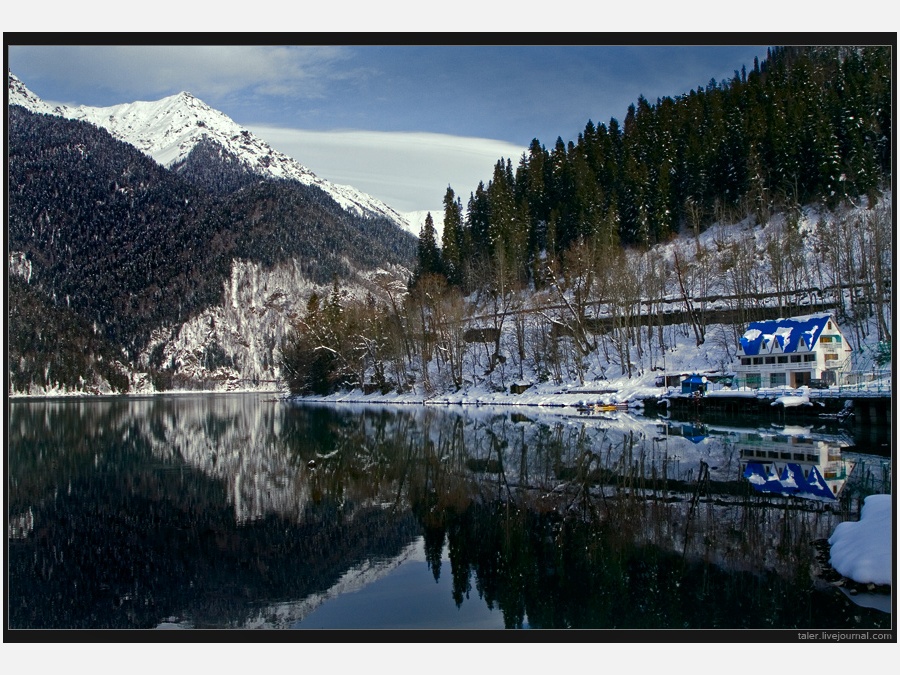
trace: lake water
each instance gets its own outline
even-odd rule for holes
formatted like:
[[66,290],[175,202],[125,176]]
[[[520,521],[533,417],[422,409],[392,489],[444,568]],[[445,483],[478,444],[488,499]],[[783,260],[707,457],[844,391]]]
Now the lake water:
[[[890,459],[868,455],[847,430],[804,427],[756,427],[649,419],[623,414],[584,416],[565,409],[415,406],[382,407],[288,403],[268,395],[234,394],[18,401],[9,402],[8,502],[9,628],[14,629],[164,629],[272,628],[299,629],[502,629],[507,628],[690,629],[889,628],[891,615],[859,606],[813,574],[814,541],[827,538],[841,520],[855,516],[859,498],[890,486]],[[785,488],[786,467],[799,467],[801,488],[821,484],[837,498]]]

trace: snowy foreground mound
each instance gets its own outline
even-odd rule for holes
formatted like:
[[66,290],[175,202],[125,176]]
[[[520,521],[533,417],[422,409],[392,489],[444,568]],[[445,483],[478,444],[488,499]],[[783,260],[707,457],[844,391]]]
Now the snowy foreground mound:
[[892,581],[892,564],[891,547],[893,527],[892,520],[892,495],[872,495],[866,498],[858,522],[845,522],[838,525],[829,541],[831,548],[831,565],[838,573],[859,583],[872,583],[880,585],[890,585]]

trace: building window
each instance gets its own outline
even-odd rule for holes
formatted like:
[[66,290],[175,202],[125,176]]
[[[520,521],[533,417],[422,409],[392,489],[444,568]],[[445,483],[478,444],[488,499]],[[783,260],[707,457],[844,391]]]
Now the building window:
[[775,387],[782,386],[786,386],[786,373],[780,372],[782,373],[770,373],[770,386]]
[[751,359],[749,358],[741,358],[741,364],[742,366],[746,366],[751,365]]
[[822,336],[819,341],[823,344],[828,344],[832,342],[832,336]]
[[753,360],[753,365],[761,365],[763,360],[761,357],[754,357]]
[[777,363],[782,364],[784,364],[788,362],[788,357],[786,356],[778,356],[777,359]]
[[816,354],[805,354],[802,359],[806,362],[815,362],[816,358]]
[[765,364],[774,364],[775,362],[775,357],[765,357]]
[[761,387],[761,375],[758,373],[748,373],[746,379],[746,383],[747,387],[757,389]]
[[825,354],[824,356],[824,360],[827,361],[834,361],[838,359],[838,355],[836,354]]
[[800,363],[801,361],[801,356],[799,355],[791,355],[790,358],[790,362],[793,363]]

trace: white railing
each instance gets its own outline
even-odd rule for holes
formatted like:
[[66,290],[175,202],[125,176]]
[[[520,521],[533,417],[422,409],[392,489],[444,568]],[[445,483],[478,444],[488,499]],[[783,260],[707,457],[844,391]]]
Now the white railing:
[[[849,371],[844,373],[838,372],[834,373],[840,382],[823,389],[809,389],[808,393],[812,397],[836,397],[845,396],[851,393],[856,396],[890,396],[892,392],[892,371]],[[736,390],[756,389],[758,397],[770,397],[774,395],[801,395],[801,389],[778,385],[772,386],[764,383],[760,386],[748,387],[746,376],[734,376],[731,389]]]

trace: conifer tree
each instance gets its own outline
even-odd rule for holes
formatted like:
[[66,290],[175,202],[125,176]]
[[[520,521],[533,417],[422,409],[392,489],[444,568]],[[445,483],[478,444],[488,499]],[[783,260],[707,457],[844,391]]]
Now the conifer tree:
[[426,220],[420,231],[417,252],[417,268],[415,272],[413,284],[426,275],[436,274],[443,275],[444,271],[441,252],[437,245],[435,227],[430,211],[426,216]]
[[460,285],[463,280],[463,266],[465,247],[465,234],[463,230],[461,201],[457,198],[452,188],[448,186],[444,199],[444,225],[442,235],[441,253],[445,272],[449,282],[455,285]]
[[489,235],[490,219],[490,210],[487,191],[483,182],[479,182],[475,192],[470,194],[466,218],[467,222],[467,228],[471,237],[473,253],[473,259],[489,255],[491,248]]
[[535,261],[561,255],[601,223],[615,223],[622,244],[650,245],[664,240],[685,225],[700,231],[715,220],[732,222],[752,214],[762,224],[776,209],[822,199],[832,208],[845,199],[866,194],[874,204],[890,176],[891,77],[889,48],[852,48],[791,47],[771,49],[764,62],[754,61],[752,70],[742,67],[731,80],[711,81],[683,96],[659,99],[654,106],[641,96],[627,111],[622,128],[614,117],[606,127],[588,122],[575,144],[558,138],[549,153],[536,138],[522,157],[513,180],[509,162],[499,161],[487,189],[483,184],[471,195],[466,223],[476,255],[493,258],[501,248],[509,261],[514,236],[525,227],[525,269],[543,269]]

